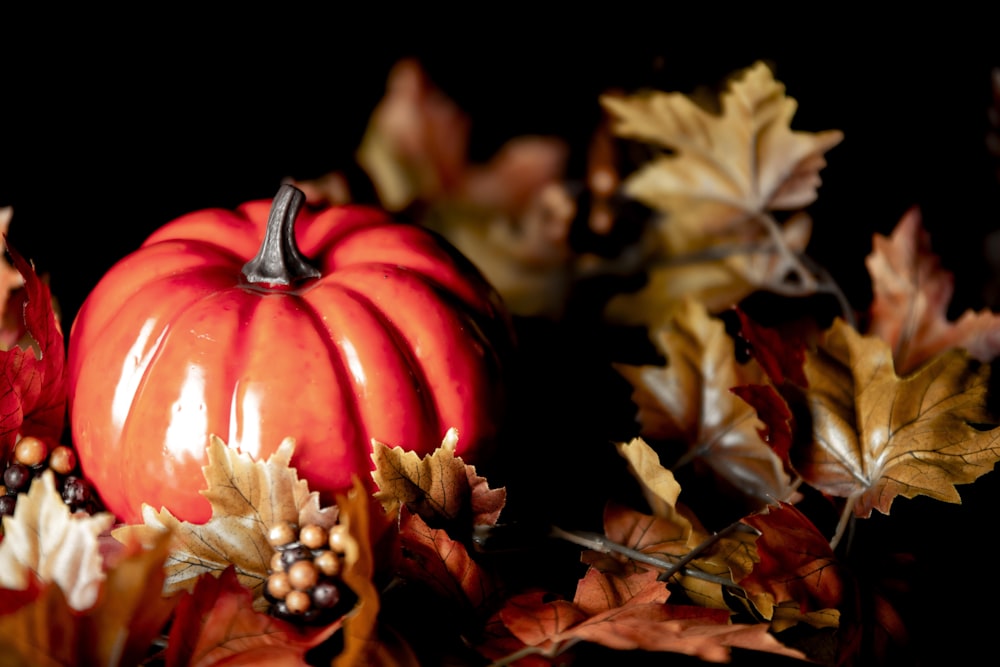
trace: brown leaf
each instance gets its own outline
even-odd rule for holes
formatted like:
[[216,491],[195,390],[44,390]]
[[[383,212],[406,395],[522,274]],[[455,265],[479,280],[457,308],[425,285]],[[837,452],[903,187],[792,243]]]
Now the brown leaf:
[[397,446],[392,448],[373,439],[373,459],[375,466],[372,476],[379,489],[374,495],[389,512],[399,505],[404,505],[432,524],[449,523],[468,518],[470,526],[495,524],[506,499],[506,489],[490,489],[486,480],[476,474],[475,468],[454,455],[458,437],[458,430],[450,427],[439,447],[432,453],[423,457]]
[[218,576],[199,577],[192,593],[182,593],[171,625],[165,658],[166,667],[219,667],[231,665],[271,665],[293,667],[306,667],[305,653],[320,644],[341,628],[342,620],[317,628],[303,628],[253,609],[253,593],[239,582],[234,568],[229,567]]
[[[670,564],[687,555],[711,537],[685,508],[680,507],[673,518],[655,517],[609,502],[606,507],[604,517],[604,531],[607,539]],[[723,594],[723,581],[734,582],[751,570],[756,560],[756,554],[752,544],[754,536],[737,533],[732,536],[718,539],[687,566],[712,578],[706,579],[681,570],[673,579],[685,592],[688,597],[700,606],[719,609],[729,609]],[[651,566],[617,555],[610,555],[594,551],[584,551],[582,561],[604,572],[629,572],[656,569]]]
[[681,520],[675,508],[682,488],[670,470],[662,466],[658,454],[642,438],[634,438],[628,443],[616,443],[617,452],[628,462],[628,470],[640,484],[643,495],[654,516],[676,521]]
[[4,256],[0,260],[0,349],[9,349],[23,336],[24,328],[20,304],[14,297],[24,285],[24,280],[19,271],[12,266],[6,259],[6,239],[13,214],[13,207],[0,207],[0,255]]
[[563,600],[546,600],[543,592],[531,592],[513,597],[497,615],[509,632],[527,646],[536,647],[541,655],[555,656],[571,642],[583,640],[618,650],[638,650],[671,652],[694,656],[710,662],[729,662],[730,647],[737,646],[802,658],[802,653],[785,647],[767,632],[767,625],[745,626],[730,624],[727,610],[668,604],[669,593],[663,582],[656,581],[656,572],[637,573],[624,578],[600,572],[591,567],[581,580],[573,603]]
[[766,377],[754,360],[742,365],[736,361],[734,344],[720,319],[711,317],[703,304],[688,297],[670,325],[658,332],[659,349],[667,359],[666,366],[632,366],[620,364],[614,366],[634,385],[633,400],[637,403],[641,436],[660,441],[680,440],[687,448],[687,456],[708,466],[716,477],[738,491],[754,505],[760,507],[776,500],[792,498],[794,490],[779,458],[759,436],[763,426],[752,407],[730,391],[733,387],[766,382]]
[[626,179],[626,191],[652,208],[670,213],[670,225],[695,226],[700,234],[730,233],[754,225],[753,216],[768,210],[796,210],[815,201],[820,171],[825,165],[824,153],[842,141],[842,133],[836,130],[814,133],[792,131],[789,127],[797,105],[763,62],[758,62],[734,76],[720,101],[721,115],[710,114],[682,93],[651,92],[627,97],[603,96],[600,101],[615,119],[614,131],[621,137],[637,139],[674,152],[651,161]]
[[805,369],[809,384],[807,397],[813,421],[813,440],[809,447],[793,454],[793,464],[804,479],[826,494],[852,499],[856,517],[869,517],[873,508],[887,515],[894,498],[924,495],[946,502],[962,502],[955,485],[970,483],[993,469],[1000,456],[1000,432],[986,406],[990,367],[971,360],[966,352],[955,348],[938,355],[912,374],[901,378],[894,371],[891,348],[881,338],[861,334],[839,319],[830,327],[818,351],[808,355]]
[[129,543],[120,561],[109,571],[93,606],[83,611],[72,610],[59,585],[43,585],[37,598],[12,613],[0,615],[0,654],[3,665],[104,665],[125,667],[140,664],[148,654],[154,638],[160,635],[177,602],[177,598],[164,598],[161,593],[164,577],[162,568],[169,544],[169,534],[164,533],[147,546]]
[[254,591],[254,607],[262,611],[268,604],[262,594],[274,548],[268,540],[269,528],[285,520],[297,524],[315,523],[327,528],[337,522],[336,507],[320,509],[318,493],[309,491],[307,482],[299,478],[294,468],[289,467],[294,445],[293,439],[286,439],[266,462],[253,460],[250,456],[225,445],[221,439],[212,437],[207,451],[208,463],[203,469],[208,487],[202,493],[212,505],[212,518],[203,525],[177,520],[166,508],[158,512],[147,505],[143,507],[144,525],[118,527],[112,533],[118,540],[134,533],[141,539],[147,539],[151,533],[169,529],[173,534],[173,545],[166,564],[166,591],[192,590],[201,574],[210,573],[217,576],[233,564],[241,584]]
[[56,489],[54,475],[50,469],[34,480],[28,492],[19,497],[13,516],[3,516],[3,539],[0,543],[0,588],[24,590],[36,576],[42,581],[58,585],[62,590],[70,607],[76,610],[88,609],[96,602],[98,593],[105,578],[103,560],[99,545],[99,535],[113,525],[114,517],[110,513],[86,514],[73,514]]
[[400,540],[405,553],[397,572],[402,578],[427,585],[436,595],[470,613],[478,613],[498,591],[499,583],[492,574],[477,563],[462,543],[451,538],[444,529],[430,528],[419,515],[411,513],[404,507],[400,514]]
[[949,321],[947,312],[953,294],[954,274],[943,269],[937,256],[932,252],[929,234],[923,229],[919,210],[915,207],[906,212],[888,238],[876,233],[873,238],[873,252],[866,257],[866,265],[872,280],[873,295],[868,332],[890,343],[897,372],[902,375],[912,372],[935,355],[953,347],[963,347],[974,358],[985,363],[992,361],[1000,351],[1000,316],[986,310],[978,312],[967,310],[955,322]]

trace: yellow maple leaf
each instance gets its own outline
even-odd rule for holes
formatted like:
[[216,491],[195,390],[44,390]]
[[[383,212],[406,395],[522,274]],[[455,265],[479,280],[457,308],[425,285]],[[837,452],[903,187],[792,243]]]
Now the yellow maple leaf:
[[797,210],[815,201],[819,170],[825,166],[824,152],[838,144],[844,136],[838,129],[811,133],[790,130],[790,124],[798,105],[762,61],[736,75],[720,99],[721,115],[709,113],[684,94],[655,91],[629,97],[603,96],[600,102],[615,116],[614,130],[619,136],[641,140],[673,151],[648,163],[626,179],[626,192],[655,209],[670,213],[672,224],[693,226],[699,234],[730,234],[738,230],[757,227],[754,217],[768,210]]
[[793,466],[807,482],[828,495],[847,498],[855,516],[865,519],[875,509],[887,515],[894,498],[923,495],[947,502],[962,503],[956,485],[970,483],[991,470],[1000,458],[1000,431],[986,404],[990,367],[972,360],[966,351],[954,348],[934,357],[917,371],[902,378],[895,373],[890,346],[879,337],[861,334],[839,318],[827,331],[818,350],[808,354],[804,369],[809,383],[807,398],[813,424],[812,446],[793,455]]
[[212,506],[212,517],[203,525],[178,520],[165,508],[158,512],[148,505],[143,506],[144,525],[126,525],[115,529],[112,535],[121,541],[133,535],[145,540],[166,529],[173,532],[173,542],[165,567],[166,572],[165,593],[193,589],[199,576],[208,573],[217,576],[234,564],[239,582],[254,592],[254,607],[260,610],[266,609],[268,602],[262,595],[274,549],[268,538],[270,527],[285,521],[300,525],[312,523],[329,528],[337,522],[337,507],[320,508],[318,493],[309,491],[307,482],[290,466],[295,441],[288,437],[266,461],[255,461],[249,455],[227,446],[219,437],[212,437],[207,451],[208,463],[203,469],[208,487],[202,493]]
[[686,457],[708,466],[718,479],[741,493],[756,508],[794,496],[792,483],[779,458],[760,435],[763,424],[752,407],[729,390],[736,386],[767,383],[764,372],[754,360],[741,364],[736,361],[734,345],[721,320],[710,315],[703,304],[690,297],[679,304],[679,311],[670,326],[658,330],[659,351],[668,359],[665,366],[650,365],[638,366],[619,364],[614,365],[633,385],[633,400],[637,404],[640,433],[648,440],[679,441],[688,447]]

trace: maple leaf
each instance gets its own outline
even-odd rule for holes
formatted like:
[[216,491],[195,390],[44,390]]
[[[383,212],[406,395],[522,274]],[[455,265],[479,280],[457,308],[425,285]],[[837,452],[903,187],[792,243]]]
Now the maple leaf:
[[754,217],[767,210],[796,210],[815,201],[820,169],[825,166],[824,152],[838,144],[844,136],[837,130],[812,133],[792,131],[789,127],[797,105],[763,62],[757,62],[734,77],[720,99],[721,115],[709,113],[684,94],[655,91],[628,97],[605,95],[600,101],[615,119],[614,131],[620,136],[640,140],[675,152],[657,158],[626,179],[626,191],[652,208],[670,213],[671,224],[694,226],[699,234],[727,233],[757,226]]
[[0,350],[0,460],[6,461],[19,435],[31,435],[54,442],[60,439],[65,424],[66,406],[65,357],[64,340],[48,286],[37,276],[29,262],[8,244],[6,248],[15,268],[24,279],[24,297],[23,318],[29,340],[24,347],[17,345],[7,350]]
[[166,667],[209,667],[227,665],[271,665],[306,666],[305,654],[308,650],[319,645],[341,628],[342,620],[317,628],[304,628],[253,609],[253,593],[239,582],[234,567],[230,566],[217,577],[209,576],[199,577],[192,593],[182,592],[172,620],[164,660]]
[[459,435],[457,429],[451,427],[446,433],[440,446],[432,453],[422,457],[399,446],[391,448],[374,439],[372,457],[375,467],[371,475],[379,489],[374,495],[390,513],[402,504],[432,524],[438,523],[453,524],[462,519],[468,519],[468,526],[495,524],[506,501],[506,489],[490,489],[487,480],[476,473],[476,469],[455,455]]
[[14,516],[3,516],[3,539],[0,543],[0,588],[24,590],[36,576],[43,582],[57,584],[62,590],[71,609],[82,610],[91,607],[95,602],[105,576],[98,537],[113,525],[114,517],[110,513],[84,514],[73,514],[56,488],[54,475],[50,469],[34,480],[28,492],[21,495],[15,507]]
[[947,502],[962,502],[955,485],[970,483],[993,469],[1000,456],[1000,432],[986,405],[990,367],[972,360],[966,351],[952,348],[936,356],[913,373],[902,378],[895,373],[890,346],[879,337],[861,334],[838,318],[828,330],[817,351],[807,354],[805,369],[809,384],[807,398],[813,424],[812,443],[793,454],[793,463],[800,476],[825,494],[847,498],[855,516],[865,519],[875,509],[887,515],[894,498],[924,495]]
[[755,543],[759,560],[751,571],[739,581],[762,617],[774,620],[779,603],[793,602],[798,618],[791,619],[787,612],[779,613],[781,624],[771,624],[779,631],[799,620],[804,620],[817,627],[837,627],[839,616],[838,610],[846,599],[853,599],[853,595],[844,591],[853,587],[853,581],[837,559],[826,538],[803,513],[786,502],[744,518],[743,522],[758,530],[760,534]]
[[329,529],[337,520],[337,507],[320,508],[318,493],[309,491],[307,481],[298,478],[297,471],[289,466],[294,448],[294,439],[286,438],[266,462],[253,460],[249,455],[227,446],[220,438],[212,436],[207,451],[208,463],[203,469],[208,487],[202,493],[211,504],[213,516],[203,525],[178,520],[166,508],[158,512],[148,505],[143,506],[144,525],[123,525],[111,533],[118,540],[133,533],[145,540],[150,534],[169,529],[173,535],[173,545],[165,567],[167,574],[165,591],[192,590],[201,574],[211,573],[218,576],[232,564],[241,583],[254,592],[254,607],[261,611],[268,605],[262,594],[274,549],[268,538],[269,528],[285,520],[297,525],[316,524]]
[[[543,656],[556,656],[572,643],[582,640],[621,650],[666,651],[694,656],[709,662],[729,662],[733,646],[804,658],[801,652],[784,646],[768,633],[766,624],[742,625],[729,623],[729,611],[668,603],[669,592],[664,583],[657,580],[655,572],[637,572],[623,577],[606,573],[590,568],[580,581],[573,601],[553,599],[542,591],[532,591],[513,597],[496,615],[511,635]],[[487,644],[480,649],[495,654],[498,646]]]
[[781,461],[759,434],[764,427],[753,408],[731,391],[735,387],[768,381],[756,361],[741,364],[736,361],[734,344],[720,319],[712,317],[702,303],[687,297],[669,327],[658,331],[659,349],[667,359],[666,366],[615,364],[615,368],[633,385],[633,401],[637,404],[641,435],[647,439],[683,442],[688,448],[687,457],[698,460],[709,466],[716,478],[724,481],[758,507],[774,501],[793,497],[794,489]]
[[472,119],[436,85],[417,59],[406,58],[396,63],[390,71],[384,95],[371,114],[357,153],[357,161],[372,180],[381,205],[392,212],[408,211],[422,224],[445,236],[478,266],[502,296],[511,312],[528,315],[553,315],[561,311],[574,268],[574,255],[569,244],[569,229],[577,209],[562,184],[570,149],[564,140],[553,136],[524,135],[510,138],[485,163],[472,163],[468,154]]
[[444,529],[432,528],[418,515],[409,512],[405,506],[401,509],[400,522],[400,539],[404,554],[396,573],[407,580],[425,584],[438,596],[455,604],[465,612],[475,613],[486,607],[498,593],[502,586],[495,575],[477,563],[464,544],[451,538]]
[[37,597],[10,613],[0,615],[0,654],[4,665],[103,665],[122,667],[141,664],[147,656],[155,638],[161,634],[177,602],[177,598],[162,597],[164,575],[162,567],[169,547],[169,533],[163,533],[146,545],[129,541],[114,567],[108,570],[94,604],[83,611],[74,610],[68,603],[60,585],[36,583]]
[[812,220],[801,210],[781,225],[770,211],[801,209],[816,200],[819,172],[825,165],[824,153],[843,140],[840,130],[811,133],[792,131],[789,127],[797,105],[763,62],[759,62],[733,76],[720,101],[721,115],[708,112],[685,94],[651,91],[630,95],[603,95],[600,101],[613,120],[613,132],[624,138],[644,142],[664,152],[624,179],[624,192],[661,214],[651,231],[657,238],[650,258],[646,285],[636,292],[615,295],[606,305],[606,317],[623,324],[647,324],[654,330],[671,317],[684,294],[694,296],[714,311],[731,306],[756,290],[767,289],[781,294],[802,295],[833,287],[820,281],[798,256],[810,241]]
[[947,312],[954,289],[954,275],[941,267],[939,258],[931,251],[930,236],[923,228],[919,208],[913,207],[904,214],[889,237],[873,234],[873,250],[865,260],[871,278],[874,297],[870,307],[870,318],[867,333],[881,337],[891,345],[896,371],[902,375],[909,373],[937,354],[952,347],[962,347],[981,362],[991,362],[1000,352],[1000,316],[986,310],[978,312],[967,310],[954,322],[948,320]]

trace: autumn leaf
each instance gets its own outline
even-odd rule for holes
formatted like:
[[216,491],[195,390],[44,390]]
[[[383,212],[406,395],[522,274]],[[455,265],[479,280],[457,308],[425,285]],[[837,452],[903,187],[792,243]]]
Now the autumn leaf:
[[15,268],[24,279],[24,322],[30,341],[23,347],[17,345],[7,350],[0,350],[0,460],[6,460],[19,435],[30,435],[55,442],[60,440],[65,423],[66,407],[65,357],[64,340],[48,286],[37,276],[29,262],[8,244],[7,249]]
[[43,582],[56,584],[61,588],[68,604],[73,610],[89,609],[94,603],[105,577],[103,561],[99,544],[99,536],[113,525],[114,517],[109,513],[99,513],[92,515],[81,513],[73,514],[56,488],[54,475],[50,469],[35,479],[27,493],[20,496],[12,516],[3,516],[3,539],[0,543],[0,588],[24,590],[36,576]]
[[468,613],[475,614],[483,610],[494,598],[502,587],[494,573],[479,565],[462,542],[452,539],[444,529],[432,528],[417,514],[412,514],[404,505],[400,515],[400,538],[404,556],[399,565],[397,572],[403,579],[427,585],[435,595]]
[[952,348],[936,356],[913,373],[901,378],[894,369],[891,348],[879,337],[861,334],[838,318],[827,332],[817,352],[808,354],[805,369],[809,385],[807,400],[813,423],[812,444],[792,456],[796,470],[810,484],[828,495],[847,498],[855,516],[865,518],[875,509],[887,515],[895,498],[923,495],[947,502],[961,503],[956,485],[970,483],[993,469],[1000,456],[1000,432],[986,405],[990,368],[971,359],[966,351]]
[[751,571],[739,581],[762,617],[766,619],[774,619],[779,603],[793,602],[798,616],[793,620],[785,613],[780,615],[781,624],[774,628],[779,631],[801,619],[817,627],[834,627],[838,626],[839,612],[845,601],[854,599],[854,594],[848,591],[854,586],[854,580],[839,562],[825,537],[801,511],[786,502],[744,518],[743,522],[755,528],[760,534],[755,543],[759,560]]
[[320,508],[318,493],[309,491],[307,482],[299,478],[290,462],[294,448],[294,440],[286,438],[267,461],[255,461],[248,455],[226,445],[220,438],[212,437],[207,451],[208,463],[203,469],[208,487],[202,493],[211,504],[213,517],[203,525],[177,520],[166,508],[158,512],[148,505],[143,506],[144,525],[127,525],[116,528],[112,534],[119,540],[133,533],[145,540],[151,534],[167,529],[173,533],[173,545],[165,567],[167,575],[165,592],[192,589],[201,575],[208,573],[217,576],[233,565],[240,583],[254,592],[254,607],[261,611],[268,605],[262,594],[274,548],[267,539],[270,527],[285,521],[298,525],[313,523],[329,529],[337,520],[337,508]]
[[24,279],[18,270],[6,261],[6,240],[13,214],[13,207],[0,207],[0,255],[5,255],[0,261],[0,349],[10,349],[22,336],[24,332],[21,309],[23,304],[15,296],[20,293],[24,285]]
[[[622,138],[640,141],[662,152],[624,179],[624,192],[661,214],[652,231],[658,238],[658,248],[649,262],[647,284],[636,292],[617,294],[607,303],[606,314],[613,321],[631,325],[646,324],[655,331],[674,314],[683,295],[692,295],[714,311],[729,307],[760,289],[798,295],[815,293],[822,285],[800,258],[811,236],[812,220],[801,210],[816,200],[820,171],[825,165],[824,153],[842,141],[842,133],[836,129],[812,134],[789,129],[797,106],[764,63],[759,62],[733,76],[719,102],[721,114],[711,113],[683,93],[651,91],[630,95],[603,95],[600,102],[613,119],[613,131]],[[797,211],[782,224],[771,215],[771,211]]]
[[[765,623],[749,626],[730,623],[728,611],[668,603],[670,594],[664,583],[657,580],[655,572],[637,572],[623,577],[609,574],[590,568],[578,584],[574,600],[550,599],[543,591],[532,591],[513,597],[498,614],[499,619],[510,633],[526,646],[535,648],[539,655],[555,657],[573,643],[582,640],[618,650],[637,650],[670,652],[694,656],[709,662],[729,662],[731,647],[747,648],[802,658],[805,654],[785,647],[769,634]],[[488,645],[480,650],[496,654],[496,647]]]
[[825,165],[824,153],[838,144],[844,136],[837,129],[812,134],[789,129],[797,106],[764,63],[758,62],[735,76],[720,99],[721,114],[711,114],[684,94],[655,91],[627,97],[605,96],[600,100],[615,118],[614,131],[621,137],[637,139],[673,152],[653,160],[627,179],[626,191],[652,208],[670,213],[672,224],[695,227],[699,234],[725,234],[755,226],[754,216],[768,210],[796,210],[813,203],[820,180],[817,172]]
[[319,645],[341,628],[341,621],[315,628],[304,628],[253,609],[253,593],[241,584],[233,567],[228,567],[218,576],[200,576],[191,593],[182,593],[172,621],[164,659],[166,667],[220,667],[224,665],[280,665],[292,667],[306,666],[305,654],[310,649]]
[[372,476],[379,490],[373,495],[390,512],[400,505],[404,505],[433,525],[454,523],[462,519],[468,520],[467,527],[495,524],[506,501],[506,489],[490,489],[487,480],[476,473],[475,467],[465,463],[455,452],[459,435],[457,429],[449,428],[441,444],[433,453],[422,457],[399,446],[391,448],[374,439],[372,457],[375,467]]
[[162,633],[178,599],[162,596],[164,577],[162,568],[169,544],[169,534],[164,532],[147,545],[130,542],[114,567],[109,569],[93,606],[81,611],[75,610],[69,605],[60,585],[42,584],[37,598],[13,612],[0,616],[0,660],[5,665],[107,665],[113,667],[126,667],[139,664],[148,656],[154,639]]
[[948,311],[954,288],[954,274],[942,269],[939,258],[931,251],[930,235],[923,229],[919,209],[913,207],[905,213],[889,237],[878,234],[873,235],[873,250],[865,259],[872,282],[873,296],[867,333],[883,338],[891,346],[896,370],[901,376],[910,373],[937,354],[953,347],[965,348],[973,358],[985,363],[992,361],[1000,351],[1000,316],[986,310],[978,312],[967,310],[955,321],[948,320]]
[[640,433],[646,440],[678,441],[688,448],[684,460],[693,459],[707,465],[717,479],[722,480],[758,507],[779,500],[793,498],[794,490],[779,458],[761,438],[762,424],[753,408],[731,391],[734,387],[768,382],[756,361],[741,364],[736,361],[734,345],[721,320],[712,317],[703,304],[689,298],[684,300],[670,327],[659,330],[657,338],[660,352],[668,359],[665,366],[616,364],[615,368],[633,385],[633,401],[637,404]]

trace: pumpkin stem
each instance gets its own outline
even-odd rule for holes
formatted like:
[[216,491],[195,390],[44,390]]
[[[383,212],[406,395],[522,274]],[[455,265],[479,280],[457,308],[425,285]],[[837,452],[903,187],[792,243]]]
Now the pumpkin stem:
[[274,198],[271,207],[262,244],[256,256],[243,266],[242,272],[246,280],[252,284],[267,284],[290,285],[303,280],[320,277],[321,272],[311,265],[295,243],[294,222],[305,200],[305,195],[300,189],[288,184],[283,184]]

